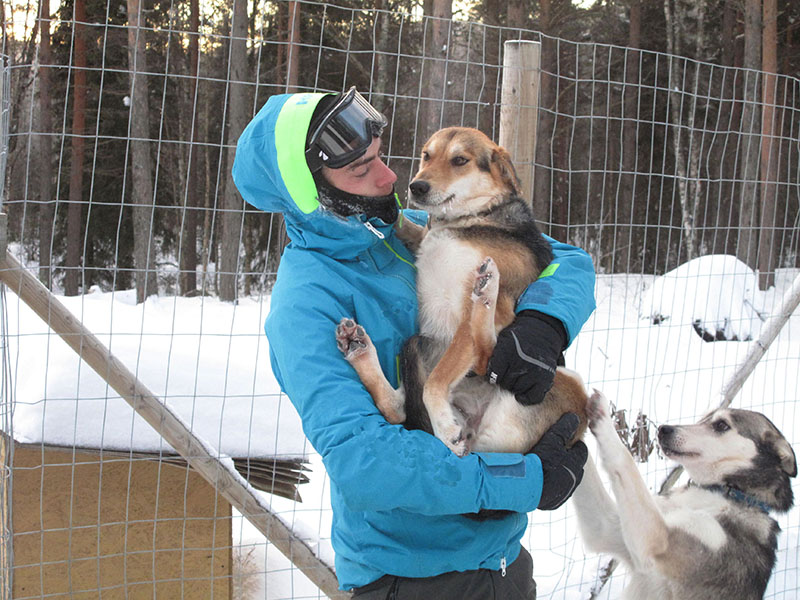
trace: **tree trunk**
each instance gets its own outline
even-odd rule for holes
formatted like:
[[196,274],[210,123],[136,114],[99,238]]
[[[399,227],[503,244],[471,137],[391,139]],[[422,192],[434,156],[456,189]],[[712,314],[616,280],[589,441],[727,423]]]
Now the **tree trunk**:
[[155,250],[153,245],[154,189],[152,164],[149,148],[149,114],[148,93],[146,57],[146,42],[140,0],[127,0],[128,20],[128,57],[131,85],[130,133],[131,137],[131,196],[133,205],[134,261],[137,303],[143,303],[148,296],[158,292],[155,274]]
[[623,103],[622,110],[622,146],[621,169],[619,192],[617,200],[617,232],[614,255],[620,258],[620,264],[616,265],[618,273],[620,265],[626,269],[631,269],[633,260],[639,256],[638,252],[633,253],[633,241],[635,205],[635,187],[638,126],[637,113],[640,90],[639,86],[640,70],[641,24],[641,0],[630,0],[629,36],[625,59],[625,83],[622,99]]
[[244,211],[243,202],[236,188],[231,174],[235,153],[235,144],[245,127],[250,116],[248,111],[246,79],[247,63],[246,37],[247,31],[247,0],[233,0],[233,16],[231,26],[231,37],[229,58],[230,64],[230,76],[228,100],[228,124],[226,139],[226,177],[222,205],[220,246],[218,261],[219,287],[218,291],[220,300],[231,302],[236,300],[238,291],[239,253],[241,247]]
[[509,0],[507,6],[507,26],[513,28],[517,28],[521,29],[526,28],[527,22],[527,3],[523,0]]
[[374,87],[375,96],[371,99],[371,103],[376,109],[384,114],[389,118],[391,105],[388,97],[391,93],[389,88],[392,80],[392,74],[389,57],[392,50],[390,47],[391,21],[387,6],[387,0],[376,0],[375,6],[377,10],[375,17],[377,21],[377,32],[373,47],[375,64]]
[[[690,62],[678,57],[683,54],[683,41],[691,39],[685,12],[681,7],[673,7],[671,0],[665,0],[664,6],[667,29],[667,51],[670,56],[669,61],[670,66],[669,121],[672,126],[673,153],[675,162],[677,191],[681,209],[681,223],[683,234],[684,260],[689,261],[697,255],[697,237],[695,220],[697,203],[699,196],[699,180],[697,176],[700,158],[696,139],[694,134],[695,118],[697,108],[699,65],[694,64],[695,82],[687,108],[684,112],[684,99],[689,91],[681,88],[689,78],[685,74],[690,68]],[[697,20],[698,30],[695,37],[695,51],[696,55],[702,51],[703,40],[702,36],[704,15],[702,8],[698,7]],[[686,140],[683,134],[684,126],[681,115],[687,113],[686,124]]]
[[736,145],[739,135],[735,130],[741,116],[741,103],[738,98],[737,73],[734,69],[737,59],[737,0],[725,0],[723,16],[721,65],[725,68],[720,93],[723,100],[722,109],[724,117],[717,122],[717,137],[721,142],[722,154],[717,164],[717,176],[719,180],[718,202],[713,206],[715,231],[713,244],[711,251],[717,254],[729,253],[736,250],[731,244],[731,233],[737,225],[733,221],[736,208],[734,198],[737,175],[736,164]]
[[447,70],[447,58],[449,54],[449,38],[452,19],[452,0],[434,0],[425,4],[425,15],[430,17],[424,20],[426,30],[425,55],[424,64],[421,74],[421,96],[423,97],[417,129],[417,146],[419,147],[437,130],[442,126],[447,90],[446,74]]
[[87,79],[86,75],[87,61],[86,44],[84,36],[84,25],[86,21],[85,0],[74,0],[74,55],[72,129],[69,196],[68,198],[66,270],[64,282],[64,291],[67,296],[79,295],[81,278],[82,218],[83,170],[85,154],[84,141],[87,95]]
[[[543,232],[552,234],[551,224],[553,219],[551,213],[552,206],[551,201],[554,195],[551,183],[552,179],[552,157],[556,123],[554,113],[556,106],[556,72],[558,64],[557,45],[551,37],[542,37],[540,91],[539,120],[537,131],[537,144],[534,174],[534,196],[532,200],[533,211],[536,218],[542,222]],[[552,17],[551,0],[541,0],[539,19],[542,33],[552,35]]]
[[301,4],[298,2],[288,2],[288,50],[286,88],[286,93],[294,93],[298,91],[298,80],[300,59],[300,26]]
[[198,167],[198,156],[199,152],[197,131],[199,124],[196,117],[199,104],[198,91],[199,31],[199,0],[190,0],[190,33],[189,48],[191,88],[189,98],[191,109],[190,139],[186,196],[181,234],[180,263],[180,294],[185,295],[191,295],[197,292],[197,209],[199,205],[197,180],[199,176]]
[[741,183],[737,256],[753,269],[757,269],[759,202],[759,161],[760,147],[758,137],[760,124],[758,72],[761,68],[761,0],[746,0],[745,10],[744,62],[745,74],[740,142],[742,161],[739,166]]
[[763,0],[762,69],[765,73],[763,77],[762,98],[761,176],[762,186],[761,192],[760,229],[758,263],[760,289],[765,290],[774,284],[775,270],[777,266],[776,238],[777,180],[778,175],[779,143],[777,121],[778,112],[776,108],[777,64],[777,0]]
[[[209,265],[212,248],[212,218],[214,213],[212,205],[211,190],[211,174],[212,170],[209,152],[205,151],[203,155],[203,167],[201,171],[204,175],[204,188],[205,192],[203,198],[204,215],[203,224],[203,233],[201,246],[202,276],[200,287],[201,293],[204,294],[212,288],[214,279],[209,276]],[[204,103],[203,110],[204,114],[201,120],[202,134],[202,139],[209,139],[210,118],[210,103]]]
[[284,82],[284,66],[286,53],[286,44],[283,42],[288,40],[288,26],[284,17],[284,12],[286,12],[287,3],[283,2],[278,2],[275,13],[275,20],[277,24],[277,36],[278,42],[276,52],[275,83],[278,87]]
[[51,93],[50,77],[52,60],[50,42],[50,16],[49,0],[39,0],[40,21],[39,76],[39,128],[40,132],[37,173],[39,204],[38,224],[39,238],[39,279],[48,289],[52,289],[52,275],[51,266],[53,231],[55,224],[55,205],[53,197],[53,166],[52,161],[53,153],[51,137],[52,130]]

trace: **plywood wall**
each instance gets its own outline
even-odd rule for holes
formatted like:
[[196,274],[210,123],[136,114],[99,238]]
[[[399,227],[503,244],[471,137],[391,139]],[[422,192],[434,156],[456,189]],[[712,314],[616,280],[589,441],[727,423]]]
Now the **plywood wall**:
[[12,520],[13,542],[13,597],[81,600],[101,597],[105,599],[200,598],[228,599],[231,594],[231,506],[197,474],[183,467],[151,460],[79,452],[16,446],[13,458]]

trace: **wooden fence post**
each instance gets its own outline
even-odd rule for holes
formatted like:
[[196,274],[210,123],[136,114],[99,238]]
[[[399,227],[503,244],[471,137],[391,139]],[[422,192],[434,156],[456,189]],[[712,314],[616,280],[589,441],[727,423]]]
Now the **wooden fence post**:
[[510,153],[520,180],[522,195],[532,206],[535,157],[537,132],[541,53],[541,43],[527,40],[509,40],[504,42],[499,143]]

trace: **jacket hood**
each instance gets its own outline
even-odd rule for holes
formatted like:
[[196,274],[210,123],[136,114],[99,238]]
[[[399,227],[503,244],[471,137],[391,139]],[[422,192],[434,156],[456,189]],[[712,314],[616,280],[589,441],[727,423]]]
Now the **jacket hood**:
[[392,226],[371,218],[368,229],[364,216],[340,217],[320,206],[316,185],[305,159],[305,143],[312,115],[320,100],[328,94],[318,93],[273,95],[248,125],[238,140],[232,173],[236,185],[243,198],[250,204],[264,211],[283,213],[288,235],[295,245],[324,251],[337,258],[353,257],[388,234]]

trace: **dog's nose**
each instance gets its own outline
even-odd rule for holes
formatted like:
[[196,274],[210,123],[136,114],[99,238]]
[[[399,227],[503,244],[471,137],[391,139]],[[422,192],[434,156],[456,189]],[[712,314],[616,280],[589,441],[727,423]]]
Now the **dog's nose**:
[[428,193],[430,189],[430,184],[426,181],[422,180],[413,181],[409,186],[409,189],[412,195],[419,197],[419,196],[423,196]]
[[675,429],[673,426],[663,425],[658,428],[658,434],[659,438],[666,437],[672,435]]

